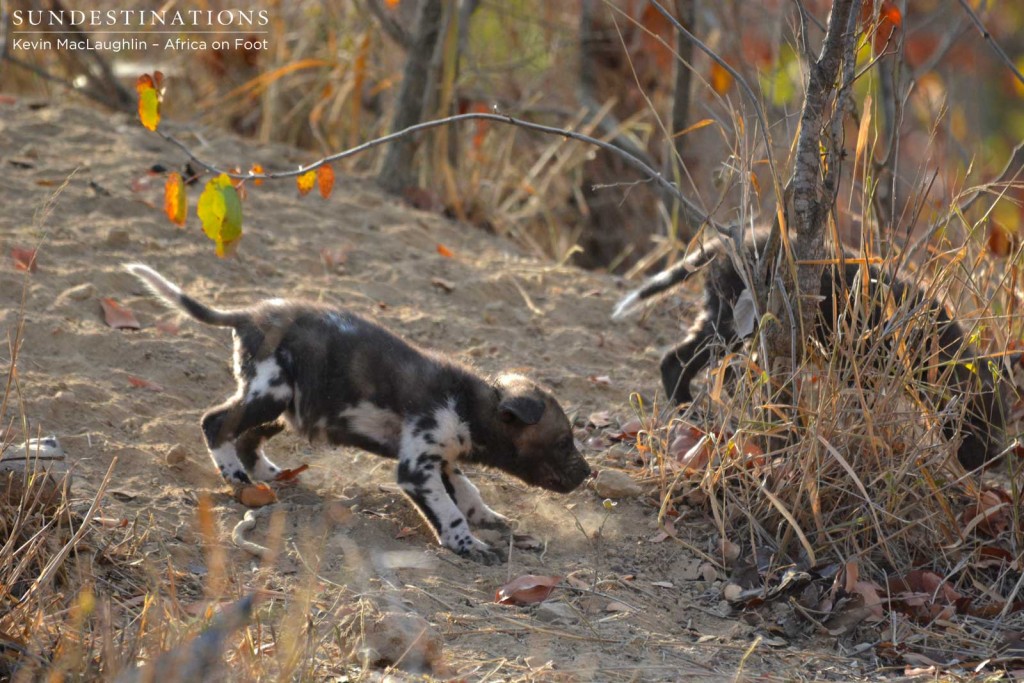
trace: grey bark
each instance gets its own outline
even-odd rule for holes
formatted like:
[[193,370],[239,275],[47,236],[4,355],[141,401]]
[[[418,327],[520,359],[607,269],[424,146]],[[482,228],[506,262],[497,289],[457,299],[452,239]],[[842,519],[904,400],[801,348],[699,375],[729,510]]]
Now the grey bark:
[[[852,81],[856,27],[861,0],[835,0],[829,20],[826,35],[818,58],[810,66],[793,171],[785,196],[787,227],[796,238],[792,255],[796,263],[767,249],[758,268],[763,284],[770,285],[780,279],[789,296],[776,296],[766,304],[778,322],[787,321],[794,312],[793,326],[778,324],[771,326],[766,335],[766,349],[772,361],[788,358],[797,363],[803,345],[797,342],[797,334],[802,339],[813,326],[824,260],[826,256],[824,234],[829,214],[835,202],[842,159],[842,119]],[[826,169],[822,168],[821,149],[825,149]]]
[[[415,33],[408,54],[391,129],[396,132],[423,121],[427,85],[430,66],[439,40],[443,11],[442,0],[421,0],[419,5]],[[388,150],[377,180],[385,190],[396,194],[417,183],[413,161],[419,141],[414,137],[405,137],[396,141]]]
[[[673,134],[677,134],[688,127],[690,120],[690,95],[692,76],[693,43],[683,33],[676,31],[676,50],[678,57],[675,63],[675,71],[673,105],[671,121]],[[694,33],[696,18],[696,0],[676,0],[675,5],[679,21]],[[674,147],[680,164],[684,158],[685,144],[685,136],[674,138]]]

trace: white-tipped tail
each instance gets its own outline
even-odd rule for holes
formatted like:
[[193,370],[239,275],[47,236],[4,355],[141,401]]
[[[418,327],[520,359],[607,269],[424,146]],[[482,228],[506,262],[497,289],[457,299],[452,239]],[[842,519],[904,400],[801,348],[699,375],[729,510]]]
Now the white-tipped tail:
[[249,321],[249,315],[243,311],[221,311],[205,305],[184,293],[180,288],[153,269],[142,263],[124,264],[124,268],[138,278],[151,291],[159,298],[170,306],[183,311],[195,319],[206,324],[218,326],[236,327]]
[[640,299],[640,290],[634,290],[619,301],[616,305],[611,315],[612,320],[617,321],[623,320],[637,311],[640,307],[639,303]]
[[130,263],[122,265],[126,270],[134,275],[141,281],[156,295],[172,306],[180,308],[183,293],[181,289],[149,266],[139,263]]

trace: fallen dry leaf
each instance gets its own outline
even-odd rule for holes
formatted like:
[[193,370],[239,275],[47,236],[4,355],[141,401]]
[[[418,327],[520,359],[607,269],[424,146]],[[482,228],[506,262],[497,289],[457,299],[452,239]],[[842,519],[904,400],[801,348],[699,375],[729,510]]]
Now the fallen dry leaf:
[[13,260],[15,269],[21,271],[26,271],[32,273],[37,272],[37,251],[34,249],[25,249],[16,247],[12,247],[10,253]]
[[94,517],[93,516],[92,522],[106,528],[123,528],[128,526],[129,520],[125,518]]
[[132,387],[145,389],[156,392],[160,392],[164,391],[163,387],[155,383],[140,377],[129,375],[127,379],[129,383]]
[[115,329],[123,329],[140,330],[141,326],[131,310],[122,305],[112,298],[103,298],[99,300],[104,313],[105,322],[111,327]]
[[237,494],[237,500],[247,507],[261,507],[277,502],[277,497],[273,490],[267,485],[259,482],[258,484],[245,486],[240,489]]
[[309,469],[309,464],[303,464],[297,468],[281,470],[275,478],[275,481],[291,481],[298,477],[299,474]]
[[506,605],[524,605],[542,602],[547,599],[555,587],[562,579],[558,576],[528,575],[520,576],[500,587],[495,593],[495,603]]
[[343,265],[347,262],[349,255],[353,248],[350,244],[345,246],[334,248],[322,248],[320,251],[321,259],[325,267],[330,270],[333,270],[339,266]]
[[1012,508],[1012,500],[1010,495],[1004,490],[992,487],[987,487],[981,491],[976,504],[966,507],[960,522],[963,524],[962,533],[965,537],[974,529],[990,537],[998,536],[1010,528],[1012,521],[1010,515]]
[[442,256],[447,258],[451,258],[454,256],[453,252],[444,245],[439,242],[436,246],[437,252]]

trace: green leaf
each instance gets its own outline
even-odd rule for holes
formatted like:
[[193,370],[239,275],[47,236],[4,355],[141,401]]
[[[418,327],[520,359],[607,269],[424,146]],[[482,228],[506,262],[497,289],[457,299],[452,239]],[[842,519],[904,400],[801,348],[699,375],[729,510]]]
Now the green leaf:
[[197,206],[197,212],[206,235],[215,242],[217,256],[223,258],[233,251],[242,235],[242,213],[241,204],[237,191],[226,173],[207,181]]

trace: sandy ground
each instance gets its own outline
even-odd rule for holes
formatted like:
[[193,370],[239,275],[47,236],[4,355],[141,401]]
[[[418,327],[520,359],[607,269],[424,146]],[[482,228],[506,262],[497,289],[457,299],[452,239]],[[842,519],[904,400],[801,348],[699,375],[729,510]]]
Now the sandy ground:
[[[245,204],[245,235],[235,258],[218,259],[192,213],[184,231],[171,225],[162,214],[162,178],[145,175],[154,163],[180,169],[184,157],[129,118],[49,103],[5,100],[0,106],[0,332],[12,339],[22,310],[25,322],[18,375],[23,406],[12,406],[3,420],[20,434],[22,409],[32,433],[55,434],[71,458],[76,506],[87,507],[113,459],[118,461],[101,513],[145,527],[141,550],[158,565],[173,567],[183,593],[200,591],[209,568],[196,531],[196,501],[210,495],[230,562],[233,595],[268,584],[286,595],[299,583],[314,554],[323,592],[337,584],[403,611],[417,612],[439,630],[449,672],[474,680],[532,675],[541,680],[720,680],[742,675],[849,679],[860,672],[860,662],[840,657],[834,642],[809,638],[755,645],[759,622],[731,613],[721,602],[721,576],[703,576],[698,558],[680,542],[657,540],[653,499],[624,499],[609,511],[590,488],[559,497],[489,471],[474,474],[486,500],[548,544],[545,553],[515,553],[507,566],[483,567],[441,550],[393,484],[393,463],[356,450],[315,447],[286,434],[273,440],[267,454],[283,467],[311,466],[295,484],[278,486],[285,551],[272,569],[229,544],[228,531],[245,511],[221,482],[205,451],[197,423],[203,410],[234,392],[229,366],[229,333],[183,320],[159,307],[119,265],[133,260],[150,264],[202,299],[224,307],[282,294],[335,303],[377,320],[412,340],[449,353],[487,373],[515,367],[549,384],[575,419],[593,466],[630,465],[629,458],[586,431],[587,417],[604,410],[615,420],[630,418],[629,393],[655,391],[658,350],[678,336],[678,311],[665,307],[641,325],[611,325],[608,312],[624,286],[617,279],[535,260],[507,242],[438,216],[406,207],[365,180],[339,177],[332,198],[298,197],[291,181],[251,189]],[[206,158],[244,166],[291,167],[305,158],[286,148],[262,148],[210,131],[200,141],[166,121]],[[498,606],[493,593],[509,578],[528,573],[575,578],[551,594],[560,609]],[[715,546],[711,521],[694,510],[678,524],[681,539],[707,553]],[[141,331],[116,330],[105,324],[99,300],[110,296],[135,311]],[[98,587],[128,602],[138,596],[138,583],[110,574]],[[38,270],[28,276],[14,267],[10,249],[38,247]],[[325,522],[325,511],[340,502],[356,512],[342,523]],[[346,254],[341,265],[324,266],[323,249]],[[436,245],[444,244],[454,256],[441,256]],[[0,368],[10,363],[5,343]],[[194,208],[199,186],[188,191]],[[172,450],[184,461],[168,464]]]

